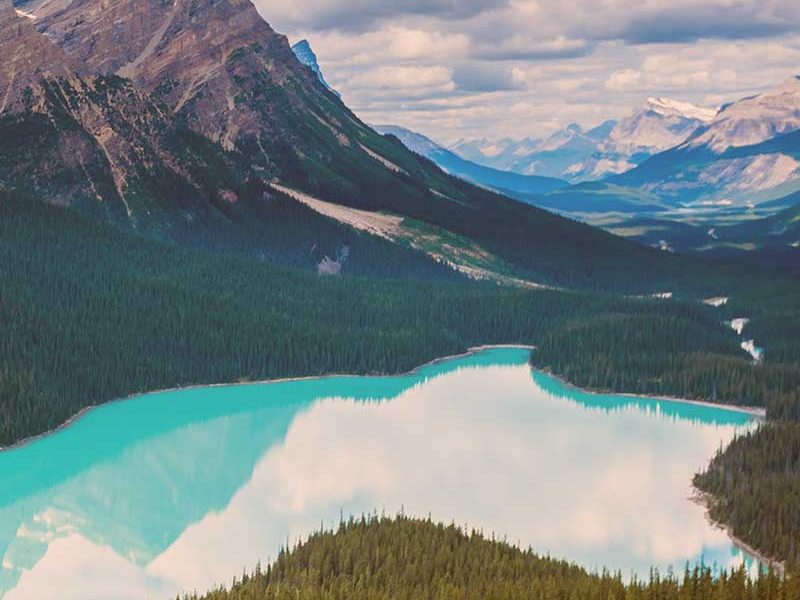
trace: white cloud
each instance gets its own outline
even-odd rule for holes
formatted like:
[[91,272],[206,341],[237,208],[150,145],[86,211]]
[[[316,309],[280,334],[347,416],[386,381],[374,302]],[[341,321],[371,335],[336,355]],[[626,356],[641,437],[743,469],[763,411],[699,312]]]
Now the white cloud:
[[255,0],[263,16],[276,28],[295,40],[306,36],[314,46],[327,77],[353,109],[368,121],[401,124],[446,142],[462,137],[542,136],[570,122],[592,125],[624,115],[649,95],[662,95],[702,104],[718,104],[768,88],[800,70],[800,4],[793,0],[671,0],[657,3],[646,0],[576,0],[570,3],[542,0],[338,0]]
[[623,69],[614,72],[606,81],[605,84],[606,89],[613,91],[619,91],[637,88],[642,78],[641,72],[633,69]]
[[390,90],[399,92],[403,94],[420,90],[447,92],[452,91],[455,87],[452,78],[452,70],[438,66],[392,66],[366,70],[347,79],[345,84],[347,90]]

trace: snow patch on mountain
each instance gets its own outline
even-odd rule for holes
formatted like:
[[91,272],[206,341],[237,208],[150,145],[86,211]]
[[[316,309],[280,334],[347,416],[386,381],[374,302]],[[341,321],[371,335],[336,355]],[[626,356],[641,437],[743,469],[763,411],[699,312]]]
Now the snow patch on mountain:
[[646,100],[646,107],[651,110],[666,117],[680,117],[704,122],[708,122],[714,119],[718,111],[717,110],[688,103],[661,97],[651,97]]
[[724,106],[706,128],[688,142],[688,147],[697,147],[706,146],[720,154],[729,148],[753,145],[800,128],[800,78],[792,77],[775,88],[759,95],[743,99]]
[[742,318],[736,318],[730,321],[730,326],[740,337],[743,333],[744,329],[750,321],[750,319],[741,317]]
[[702,300],[702,303],[708,306],[718,308],[725,305],[729,302],[729,297],[719,296],[721,297],[714,297]]
[[639,109],[620,121],[601,145],[602,151],[606,153],[612,152],[624,156],[631,156],[637,153],[655,154],[680,144],[707,122],[714,118],[715,110],[665,98],[648,98]]
[[454,146],[453,151],[465,158],[491,167],[527,175],[541,175],[564,178],[576,183],[628,171],[651,155],[679,145],[716,116],[715,109],[661,97],[647,99],[627,116],[619,121],[607,121],[593,129],[585,130],[578,124],[573,123],[540,141],[529,138],[516,141],[506,139],[493,142],[486,140],[462,140]]

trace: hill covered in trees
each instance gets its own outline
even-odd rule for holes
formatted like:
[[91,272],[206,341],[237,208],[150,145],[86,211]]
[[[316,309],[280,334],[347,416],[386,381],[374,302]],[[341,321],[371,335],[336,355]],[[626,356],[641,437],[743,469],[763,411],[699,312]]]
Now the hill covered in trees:
[[725,450],[721,450],[713,460],[707,470],[695,476],[695,485],[709,495],[710,514],[715,520],[730,525],[735,535],[769,556],[784,562],[794,571],[800,570],[800,422],[780,422],[766,424],[756,431],[736,438]]
[[[744,351],[731,352],[732,331],[700,327],[697,318],[720,319],[703,313],[634,315],[616,312],[612,310],[604,314],[582,315],[546,332],[537,342],[538,349],[531,355],[534,366],[550,371],[583,388],[601,391],[640,393],[650,395],[697,399],[728,404],[767,407],[770,413],[775,415],[800,409],[797,393],[800,388],[800,362],[771,358],[773,350],[768,348],[770,359],[756,366]],[[779,346],[782,335],[767,338]],[[794,351],[795,345],[787,342],[786,351]]]
[[[0,197],[0,324],[0,444],[5,445],[60,425],[82,408],[138,392],[186,385],[344,372],[361,373],[398,373],[437,357],[461,352],[471,346],[488,343],[535,343],[549,331],[596,314],[629,315],[630,319],[669,318],[698,330],[697,339],[713,340],[713,351],[733,358],[741,355],[735,336],[720,325],[714,312],[696,303],[680,303],[548,290],[525,290],[478,283],[383,281],[353,277],[329,278],[234,257],[191,252],[97,224],[68,211],[6,194]],[[668,347],[671,353],[687,349],[679,344]]]
[[653,574],[649,581],[625,583],[620,575],[591,574],[571,564],[538,556],[532,550],[523,550],[473,531],[400,516],[396,519],[364,518],[343,523],[336,532],[317,533],[306,542],[280,554],[275,562],[235,581],[229,589],[219,589],[204,595],[187,596],[184,600],[276,600],[306,598],[322,600],[517,600],[793,600],[800,596],[800,580],[795,578],[784,581],[771,574],[752,582],[742,570],[716,577],[708,570],[697,568],[675,576]]

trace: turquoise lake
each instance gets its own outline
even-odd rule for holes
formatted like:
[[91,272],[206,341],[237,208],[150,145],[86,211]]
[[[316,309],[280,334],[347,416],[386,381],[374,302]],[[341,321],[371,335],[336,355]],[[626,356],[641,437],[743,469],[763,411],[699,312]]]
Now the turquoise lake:
[[183,591],[204,590],[276,555],[280,547],[349,515],[377,511],[396,512],[467,524],[552,556],[572,560],[590,569],[607,568],[646,576],[651,566],[682,571],[686,562],[729,567],[747,560],[722,531],[707,523],[704,508],[692,501],[691,479],[732,436],[757,423],[750,415],[723,409],[666,401],[584,393],[529,368],[527,350],[503,347],[433,364],[407,376],[380,378],[342,377],[161,392],[103,406],[54,434],[0,454],[0,597],[7,599],[165,599]]

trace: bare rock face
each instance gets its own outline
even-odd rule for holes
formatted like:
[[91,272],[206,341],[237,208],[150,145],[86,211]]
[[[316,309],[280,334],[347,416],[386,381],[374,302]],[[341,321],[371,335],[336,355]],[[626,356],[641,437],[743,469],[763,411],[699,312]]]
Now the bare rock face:
[[214,145],[203,139],[186,140],[182,135],[169,108],[153,102],[150,94],[130,81],[114,75],[83,75],[77,61],[35,28],[30,18],[18,16],[9,0],[0,0],[0,129],[0,187],[17,189],[55,204],[72,205],[103,219],[137,228],[168,230],[185,218],[213,220],[217,211],[208,201],[215,199],[217,191],[203,180],[206,156],[216,157]]
[[286,139],[291,145],[300,142],[292,132],[290,112],[307,112],[308,104],[321,105],[316,116],[341,139],[343,134],[324,106],[332,100],[310,70],[298,62],[284,36],[277,34],[260,16],[249,0],[74,0],[65,7],[37,16],[37,27],[53,39],[71,56],[94,71],[107,74],[115,73],[135,81],[187,121],[192,129],[231,150],[244,139],[251,139],[257,148],[261,137]]
[[0,113],[4,112],[20,102],[22,93],[28,87],[35,84],[44,77],[70,77],[79,70],[63,50],[38,33],[28,18],[18,16],[10,0],[0,0],[0,77]]
[[[75,205],[139,229],[204,228],[209,222],[247,220],[261,213],[259,187],[276,176],[301,187],[307,184],[327,186],[338,198],[360,202],[363,196],[351,182],[359,176],[367,189],[376,189],[394,183],[399,174],[410,178],[408,166],[417,164],[410,156],[398,156],[405,166],[398,166],[380,153],[394,154],[400,151],[365,125],[294,55],[285,36],[279,35],[260,17],[250,0],[30,0],[23,5],[24,17],[17,15],[10,0],[0,2],[0,82],[0,151],[4,142],[10,150],[0,153],[0,186],[17,188],[56,203]],[[380,198],[370,193],[367,199],[380,203]]]

